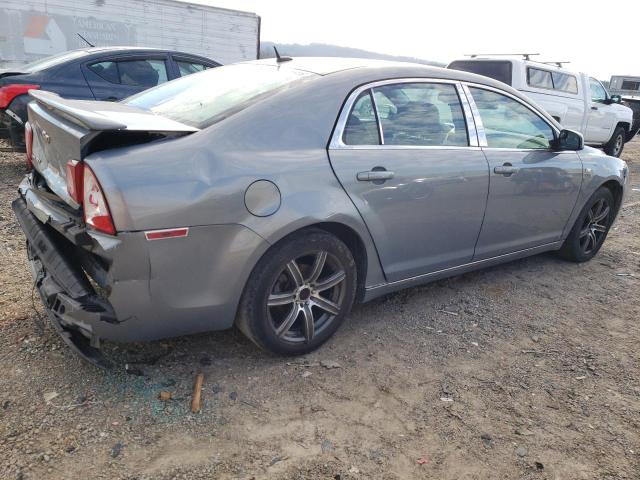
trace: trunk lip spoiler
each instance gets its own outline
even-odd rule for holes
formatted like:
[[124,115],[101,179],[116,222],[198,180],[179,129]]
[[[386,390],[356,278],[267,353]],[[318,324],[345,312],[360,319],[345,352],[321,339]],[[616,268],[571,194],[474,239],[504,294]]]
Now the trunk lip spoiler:
[[[152,112],[123,104],[91,100],[78,100],[61,98],[58,94],[44,90],[29,90],[29,94],[38,104],[63,116],[70,121],[82,127],[95,131],[106,131],[121,130],[159,132],[180,132],[191,133],[199,131],[200,129],[157,115]],[[116,104],[119,108],[114,108]]]

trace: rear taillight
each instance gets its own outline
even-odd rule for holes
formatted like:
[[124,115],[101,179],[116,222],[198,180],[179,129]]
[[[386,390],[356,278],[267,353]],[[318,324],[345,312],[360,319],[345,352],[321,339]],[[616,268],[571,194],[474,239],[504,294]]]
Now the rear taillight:
[[72,199],[78,204],[82,204],[83,202],[84,164],[76,160],[69,160],[66,165],[66,175],[67,191]]
[[115,229],[108,207],[107,203],[98,181],[91,169],[84,164],[83,173],[84,182],[82,187],[83,191],[83,205],[85,221],[86,224],[101,232],[113,235],[115,234]]
[[14,98],[20,95],[28,93],[29,90],[34,89],[38,89],[41,87],[39,85],[27,84],[11,84],[0,87],[0,108],[4,109],[7,108]]
[[33,141],[33,130],[29,122],[25,122],[25,137],[26,159],[26,163],[28,170],[33,169],[33,157],[32,153]]

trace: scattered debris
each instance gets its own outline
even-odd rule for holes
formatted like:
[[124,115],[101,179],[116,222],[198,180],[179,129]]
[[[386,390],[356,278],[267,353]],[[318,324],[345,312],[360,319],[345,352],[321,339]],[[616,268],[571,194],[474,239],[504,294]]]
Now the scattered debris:
[[437,310],[438,312],[443,313],[454,316],[457,316],[460,315],[456,312],[445,310]]
[[322,360],[319,364],[327,369],[332,369],[341,368],[341,364],[335,361],[329,360]]
[[59,396],[59,394],[55,391],[51,391],[53,392],[48,392],[44,393],[43,397],[46,404],[50,404],[52,400]]
[[272,466],[279,462],[286,460],[290,457],[287,456],[276,456],[272,458],[269,465]]
[[544,467],[543,463],[536,461],[534,464],[537,470],[543,470],[544,468]]
[[163,401],[167,401],[172,399],[172,392],[168,391],[161,391],[159,394],[159,399]]
[[353,466],[351,466],[349,470],[349,473],[357,474],[361,472],[360,471],[357,467]]
[[322,453],[328,453],[332,451],[333,450],[333,446],[329,440],[328,439],[324,439],[321,444],[321,449]]
[[192,413],[199,413],[201,410],[201,395],[204,376],[202,373],[196,374],[196,376],[193,390],[191,408]]
[[488,447],[492,447],[491,446],[493,439],[491,435],[487,433],[482,433],[480,437],[484,445]]
[[579,376],[574,378],[577,380],[583,380],[587,378],[586,376]]
[[144,376],[144,372],[140,369],[136,367],[134,367],[129,364],[125,364],[125,372],[132,375],[139,376]]
[[418,459],[417,462],[419,465],[423,465],[427,464],[429,460],[428,459],[427,457],[422,457]]
[[313,373],[308,370],[305,371],[301,374],[302,378],[306,378],[312,375],[312,374]]
[[447,397],[440,397],[440,400],[444,402],[453,402],[454,400],[453,398]]
[[232,390],[229,394],[229,399],[235,401],[237,398],[237,392],[233,391]]
[[524,457],[528,454],[528,450],[526,447],[522,446],[521,446],[516,449],[516,453],[520,458]]
[[121,453],[122,450],[124,446],[122,443],[118,442],[112,448],[111,453],[111,457],[114,458],[118,457]]

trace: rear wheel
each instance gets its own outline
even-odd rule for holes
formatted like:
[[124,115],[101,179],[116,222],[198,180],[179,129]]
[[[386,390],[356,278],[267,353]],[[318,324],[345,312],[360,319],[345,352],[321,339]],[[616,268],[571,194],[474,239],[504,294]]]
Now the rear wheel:
[[261,348],[279,354],[294,355],[307,353],[317,348],[335,332],[351,309],[355,297],[356,267],[352,254],[344,243],[334,236],[319,230],[309,230],[295,235],[274,246],[255,267],[248,282],[242,297],[236,324],[244,334]]
[[620,156],[624,148],[626,133],[624,127],[618,126],[615,130],[613,135],[607,144],[604,146],[604,150],[607,155],[618,157]]
[[609,189],[601,186],[589,200],[578,217],[569,235],[565,241],[560,251],[560,255],[565,259],[576,262],[586,262],[595,256],[604,242],[614,217],[614,209],[615,203],[613,195]]

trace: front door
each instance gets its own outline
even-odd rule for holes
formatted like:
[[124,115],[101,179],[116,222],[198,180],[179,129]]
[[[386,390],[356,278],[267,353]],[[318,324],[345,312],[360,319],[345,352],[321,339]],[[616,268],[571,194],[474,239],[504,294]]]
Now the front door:
[[476,248],[474,260],[481,260],[559,241],[576,202],[582,181],[582,162],[576,152],[557,152],[552,150],[551,145],[555,138],[554,130],[547,121],[516,99],[488,89],[470,87],[470,91],[474,100],[486,138],[486,145],[482,149],[488,161],[490,170],[490,187],[485,217]]
[[599,81],[593,78],[589,78],[591,100],[587,110],[587,125],[585,135],[585,141],[589,143],[603,144],[609,141],[612,135],[616,122],[616,114],[613,107],[607,103],[608,96],[605,89]]
[[[347,103],[329,150],[331,164],[338,178],[361,214],[375,242],[380,260],[388,281],[395,281],[467,263],[472,259],[485,208],[488,188],[488,166],[480,147],[471,147],[464,113],[456,85],[452,83],[396,83],[382,82],[358,90]],[[471,138],[475,142],[475,129]]]

